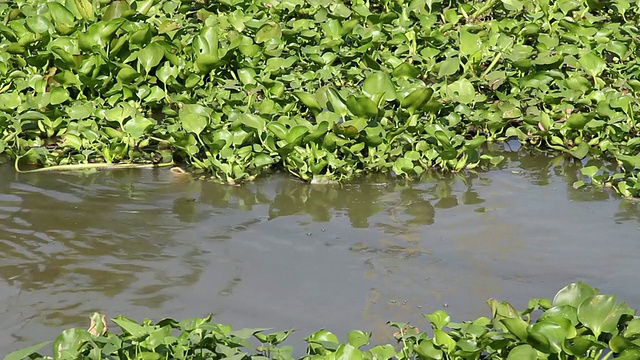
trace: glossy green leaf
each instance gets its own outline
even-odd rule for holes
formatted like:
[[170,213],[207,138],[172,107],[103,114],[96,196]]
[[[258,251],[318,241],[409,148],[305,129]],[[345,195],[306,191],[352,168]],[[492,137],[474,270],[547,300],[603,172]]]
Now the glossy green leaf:
[[602,332],[612,333],[615,329],[618,321],[621,315],[616,309],[616,297],[612,295],[594,295],[587,298],[579,305],[577,313],[579,321],[589,328],[594,334],[598,338]]
[[164,48],[156,42],[153,42],[138,52],[138,61],[147,74],[160,63],[164,56]]
[[75,31],[76,23],[75,17],[72,12],[68,10],[65,6],[57,2],[47,2],[46,4],[49,10],[49,14],[50,14],[55,24],[56,31],[62,35],[67,35]]
[[538,356],[536,350],[529,345],[525,344],[524,345],[520,345],[513,348],[509,353],[506,360],[537,360]]
[[438,76],[440,77],[453,75],[458,72],[460,64],[460,61],[458,57],[453,57],[445,60],[440,64],[440,67],[438,72]]
[[450,321],[450,316],[445,312],[441,310],[437,310],[437,311],[431,314],[425,316],[431,323],[434,327],[436,329],[442,329],[448,325]]
[[118,18],[125,17],[133,13],[133,11],[130,6],[128,2],[123,0],[118,0],[111,2],[107,8],[104,12],[103,19],[106,20],[116,19]]
[[363,90],[368,96],[373,98],[378,94],[384,94],[383,97],[386,101],[390,101],[395,100],[397,96],[395,86],[391,81],[388,75],[382,72],[373,72],[366,78],[363,84]]
[[265,129],[266,123],[265,119],[257,115],[251,114],[243,114],[240,116],[240,120],[245,126],[261,131]]
[[74,0],[76,7],[78,10],[83,19],[87,21],[92,21],[94,18],[94,10],[92,4],[89,0]]
[[181,124],[185,131],[194,133],[194,134],[198,135],[207,127],[208,123],[208,119],[204,116],[199,114],[193,113],[188,113],[180,112],[180,118]]
[[420,88],[415,90],[401,100],[401,106],[406,109],[411,113],[415,112],[419,108],[428,102],[433,94],[433,90],[430,88]]
[[350,95],[347,99],[346,105],[351,113],[357,116],[362,116],[373,117],[378,114],[378,108],[373,101],[366,97],[357,97]]
[[135,117],[127,121],[124,125],[124,130],[131,136],[135,139],[138,139],[143,136],[148,128],[154,124],[150,119],[143,117]]
[[8,354],[4,357],[4,360],[22,360],[29,357],[30,355],[39,351],[43,347],[52,341],[45,341],[32,346],[15,351]]
[[507,329],[521,341],[526,341],[528,336],[528,326],[530,325],[520,318],[506,318],[499,321],[504,324]]
[[555,296],[553,300],[553,305],[558,306],[569,305],[577,309],[582,302],[586,299],[596,294],[596,291],[592,287],[585,283],[581,282],[577,282],[566,286],[558,292]]
[[267,41],[273,39],[280,39],[282,36],[282,32],[279,23],[267,23],[261,27],[258,31],[255,36],[255,42],[259,44]]
[[361,348],[361,347],[369,344],[370,334],[362,331],[357,330],[353,330],[348,333],[347,338],[350,345],[357,349]]
[[586,72],[593,77],[597,77],[606,69],[607,65],[603,59],[591,52],[588,52],[579,59],[579,63]]

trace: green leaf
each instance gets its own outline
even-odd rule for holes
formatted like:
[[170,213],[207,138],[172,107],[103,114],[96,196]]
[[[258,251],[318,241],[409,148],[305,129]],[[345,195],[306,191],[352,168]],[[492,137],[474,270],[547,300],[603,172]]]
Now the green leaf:
[[552,322],[542,320],[544,321],[539,321],[532,326],[529,331],[529,336],[534,342],[542,336],[546,339],[543,346],[539,341],[537,349],[544,352],[549,351],[553,353],[558,353],[562,351],[562,346],[567,336],[567,332],[562,326]]
[[55,87],[51,89],[51,93],[50,104],[53,105],[58,105],[65,102],[65,101],[69,100],[70,96],[68,90],[62,87]]
[[156,42],[153,42],[138,52],[138,61],[145,70],[147,74],[155,67],[160,63],[164,56],[164,48]]
[[357,116],[375,117],[378,113],[378,108],[374,102],[370,99],[366,97],[357,97],[350,95],[347,100],[346,104],[349,110],[353,114]]
[[505,318],[500,320],[500,322],[505,325],[506,328],[521,341],[526,341],[528,336],[528,331],[527,331],[529,324],[520,318]]
[[22,101],[20,97],[19,92],[15,91],[11,91],[13,92],[3,93],[0,94],[0,109],[7,110],[17,109],[16,108],[21,105]]
[[450,335],[444,331],[439,329],[435,329],[434,332],[434,344],[444,347],[448,353],[452,353],[455,349],[456,345],[456,342],[452,339]]
[[240,117],[240,122],[241,120],[242,124],[248,127],[255,129],[259,131],[263,131],[265,129],[266,123],[265,119],[257,115],[251,114],[242,114]]
[[440,77],[453,75],[458,72],[460,64],[460,61],[458,57],[451,57],[453,58],[448,58],[442,62],[440,63],[440,67],[438,72],[438,76]]
[[585,337],[576,337],[574,338],[566,339],[564,343],[564,348],[567,353],[571,355],[582,357],[589,350],[593,348],[599,349],[604,347],[601,345],[601,343],[593,341]]
[[613,334],[620,318],[622,314],[619,308],[616,304],[616,297],[613,295],[594,295],[584,300],[578,307],[578,320],[590,329],[594,334],[597,340],[602,332]]
[[256,33],[255,38],[255,42],[259,44],[267,41],[273,39],[279,39],[282,37],[282,33],[279,23],[267,23],[262,26]]
[[413,65],[405,62],[404,62],[399,65],[393,70],[393,76],[399,78],[412,79],[416,78],[421,74],[420,70]]
[[574,147],[568,150],[569,153],[576,158],[581,159],[582,159],[587,156],[588,152],[589,154],[590,147],[587,142],[583,141],[576,147]]
[[588,52],[580,58],[578,62],[585,71],[594,78],[598,76],[606,69],[607,65],[603,59],[591,52]]
[[35,16],[31,16],[26,18],[26,24],[29,29],[30,30],[35,33],[42,34],[48,33],[50,28],[52,24],[50,23],[48,19],[42,16],[37,15]]
[[363,355],[361,351],[353,346],[349,344],[341,344],[337,349],[335,353],[335,360],[363,360]]
[[347,337],[349,344],[353,346],[354,348],[358,349],[361,347],[369,344],[370,335],[369,333],[358,330],[353,330],[348,333]]
[[123,0],[117,0],[111,2],[105,11],[103,16],[103,20],[108,20],[115,19],[128,16],[134,12],[131,8],[128,2]]
[[252,85],[256,83],[256,82],[255,78],[256,74],[254,70],[250,68],[243,68],[237,70],[239,80],[240,80],[243,85]]
[[[67,112],[71,120],[72,119],[83,119],[88,117],[92,115],[95,109],[95,105],[93,103],[85,102],[74,102],[68,110]],[[115,114],[114,112],[118,111],[117,109],[109,109],[105,114],[108,120],[113,121],[118,121],[120,122],[124,119],[118,120],[108,115],[109,114]],[[121,110],[122,112],[122,107],[117,108]],[[113,120],[109,119],[113,118]]]
[[473,103],[476,99],[476,93],[474,87],[468,79],[464,78],[456,81],[450,84],[446,88],[447,96],[452,99],[459,102],[464,104],[468,104]]
[[315,332],[308,336],[305,340],[308,342],[328,342],[337,344],[339,341],[337,337],[332,333],[326,330],[321,330],[316,332]]
[[74,0],[75,2],[76,7],[83,19],[87,21],[91,21],[94,20],[94,10],[92,5],[90,1],[86,0]]
[[363,90],[365,94],[372,98],[379,94],[384,94],[383,97],[386,101],[390,101],[395,100],[397,96],[395,87],[391,80],[386,73],[382,72],[373,72],[366,78],[363,84]]
[[326,95],[330,105],[330,110],[334,112],[343,117],[349,113],[348,107],[344,103],[342,99],[337,92],[337,91],[332,88],[327,88]]
[[446,312],[441,310],[438,310],[433,313],[425,316],[431,323],[434,327],[436,329],[442,329],[447,326],[450,322],[450,317]]
[[86,342],[92,339],[91,335],[86,330],[77,328],[71,328],[63,331],[56,339],[53,344],[54,359],[63,359],[70,358],[74,359],[80,357],[80,352]]
[[570,305],[561,305],[559,306],[555,306],[548,309],[542,314],[540,318],[541,320],[545,319],[549,317],[561,317],[569,320],[573,326],[578,325],[577,312],[577,308]]
[[313,95],[303,92],[294,92],[293,94],[308,108],[313,112],[317,114],[318,112],[322,111],[322,107],[321,106]]
[[124,332],[129,334],[135,337],[135,338],[139,338],[143,336],[148,334],[156,328],[152,327],[146,327],[126,317],[120,315],[115,318],[111,320],[118,325]]
[[432,359],[439,360],[444,358],[443,351],[436,348],[431,340],[423,340],[414,348],[417,353],[426,359]]
[[577,282],[566,286],[558,292],[555,296],[553,300],[553,305],[556,306],[568,305],[572,306],[577,309],[580,304],[586,299],[596,294],[596,291],[592,287],[585,283],[581,282]]
[[506,360],[537,360],[538,356],[536,350],[531,346],[527,344],[523,344],[515,347],[509,353]]
[[8,354],[4,357],[4,360],[22,360],[27,357],[35,353],[47,344],[51,343],[51,341],[45,341],[29,347],[12,352]]
[[153,125],[153,121],[147,118],[141,116],[137,116],[127,121],[124,125],[124,129],[129,135],[135,139],[138,139],[144,135],[146,131],[146,129]]
[[68,10],[65,6],[57,2],[50,1],[46,3],[50,14],[55,24],[56,31],[62,35],[67,35],[75,31],[76,23],[76,19],[72,12]]
[[396,352],[392,345],[388,344],[384,345],[380,345],[376,346],[369,351],[375,356],[376,360],[388,360],[392,358],[396,355]]
[[263,153],[259,153],[254,159],[254,165],[257,167],[263,167],[271,165],[275,163],[275,160],[270,156],[266,154]]
[[433,94],[433,90],[430,88],[420,88],[415,90],[408,95],[402,99],[401,104],[402,107],[407,109],[411,115],[419,108],[426,104],[429,100]]
[[588,123],[591,121],[591,118],[579,113],[573,113],[568,117],[566,122],[568,126],[572,129],[578,130],[583,129],[586,125]]

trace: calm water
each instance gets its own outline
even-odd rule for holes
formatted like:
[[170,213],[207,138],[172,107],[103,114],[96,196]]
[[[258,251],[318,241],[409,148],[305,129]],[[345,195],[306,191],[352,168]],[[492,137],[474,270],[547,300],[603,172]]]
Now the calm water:
[[185,318],[215,312],[217,321],[240,327],[272,327],[278,330],[298,328],[296,339],[324,327],[343,337],[350,328],[374,331],[374,342],[389,341],[391,332],[384,324],[387,320],[410,321],[419,327],[429,327],[419,314],[445,309],[458,321],[489,315],[486,299],[495,297],[523,308],[530,297],[552,297],[561,287],[573,281],[584,280],[606,292],[614,292],[633,307],[640,307],[640,292],[637,288],[640,215],[640,204],[622,200],[611,192],[571,188],[580,168],[564,161],[508,153],[502,169],[459,176],[432,176],[413,183],[388,177],[369,177],[347,185],[308,185],[285,175],[274,175],[241,187],[231,187],[175,175],[166,170],[146,170],[81,173],[15,174],[9,166],[0,169],[0,354],[55,337],[63,329],[72,326],[88,327],[88,316],[95,310],[112,317],[122,313],[135,319]]

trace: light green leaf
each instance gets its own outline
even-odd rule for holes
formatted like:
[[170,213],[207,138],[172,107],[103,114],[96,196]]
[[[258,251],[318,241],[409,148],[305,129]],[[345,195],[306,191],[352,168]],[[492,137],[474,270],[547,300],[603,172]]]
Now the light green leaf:
[[138,61],[140,65],[144,68],[147,74],[155,67],[160,63],[164,56],[164,48],[156,42],[153,42],[138,52]]
[[386,101],[390,101],[395,100],[397,96],[395,86],[391,80],[386,73],[382,72],[374,72],[365,79],[363,86],[363,90],[369,97],[373,98],[379,94],[384,94],[383,96]]
[[458,72],[460,64],[460,61],[458,57],[451,57],[453,58],[448,58],[442,62],[440,63],[440,67],[438,73],[438,77],[448,76],[452,75]]
[[591,52],[589,52],[581,57],[579,60],[579,63],[586,72],[594,78],[598,76],[607,68],[607,64],[603,59]]
[[531,346],[527,344],[523,344],[515,347],[510,351],[508,355],[507,360],[537,360],[538,358],[536,350]]
[[265,129],[266,123],[265,119],[257,115],[253,114],[245,114],[247,113],[240,115],[240,120],[242,123],[244,125],[257,130],[259,131],[263,131]]
[[267,41],[271,39],[280,39],[282,36],[282,32],[279,23],[267,23],[262,26],[258,31],[255,36],[255,42],[259,44]]
[[578,307],[578,320],[590,329],[594,334],[597,339],[603,331],[614,335],[619,318],[623,314],[618,309],[616,302],[616,297],[613,295],[594,295],[584,300]]
[[468,79],[464,78],[456,81],[450,84],[446,88],[447,96],[458,102],[465,104],[473,103],[476,99],[476,95],[474,87]]
[[151,120],[142,116],[137,116],[127,121],[124,125],[124,129],[129,135],[135,139],[142,137],[145,133],[147,128],[154,124]]
[[553,305],[556,306],[568,305],[572,306],[577,309],[580,304],[586,299],[596,294],[596,291],[592,287],[585,283],[581,282],[577,282],[566,286],[558,292],[555,296],[553,300]]
[[45,341],[29,347],[12,352],[8,354],[4,357],[4,360],[22,360],[26,358],[35,353],[43,347],[52,341]]

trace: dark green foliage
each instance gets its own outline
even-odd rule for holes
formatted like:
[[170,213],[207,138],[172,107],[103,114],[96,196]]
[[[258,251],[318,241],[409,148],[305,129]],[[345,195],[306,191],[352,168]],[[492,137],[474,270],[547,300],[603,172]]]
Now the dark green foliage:
[[20,161],[44,166],[81,163],[169,163],[175,158],[230,184],[252,179],[270,167],[283,168],[302,179],[312,181],[341,180],[366,172],[390,171],[412,177],[431,168],[452,171],[495,165],[502,160],[483,151],[485,143],[515,138],[532,147],[557,150],[577,159],[600,159],[619,166],[613,173],[605,167],[586,167],[576,188],[587,182],[601,186],[612,186],[624,196],[640,195],[638,103],[638,9],[626,0],[610,2],[567,0],[496,1],[390,0],[377,1],[289,0],[232,0],[210,1],[172,0],[105,1],[97,0],[25,0],[0,3],[0,151]]
[[[636,360],[640,357],[640,318],[624,303],[618,303],[614,295],[602,295],[585,283],[573,283],[558,292],[554,299],[531,299],[525,311],[517,311],[510,304],[493,299],[489,301],[492,317],[457,323],[452,322],[448,314],[440,310],[425,316],[432,326],[431,335],[408,324],[388,323],[398,331],[394,334],[398,342],[395,346],[390,344],[369,346],[371,333],[356,330],[349,332],[346,343],[341,343],[333,333],[322,329],[306,337],[308,345],[306,355],[298,360],[387,360],[391,359],[450,360],[468,360],[491,359],[499,360],[572,359],[608,359],[615,355],[617,359]],[[282,344],[293,330],[266,334],[264,329],[244,329],[234,331],[231,326],[213,323],[210,318],[177,321],[166,319],[154,324],[147,319],[141,324],[121,316],[113,319],[122,332],[118,335],[108,332],[105,316],[97,313],[92,316],[89,330],[75,328],[64,331],[53,343],[54,359],[211,359],[262,360],[266,359],[293,360],[293,348]],[[9,354],[4,360],[52,359],[37,353],[47,342]],[[252,343],[252,339],[261,343],[257,347]]]

